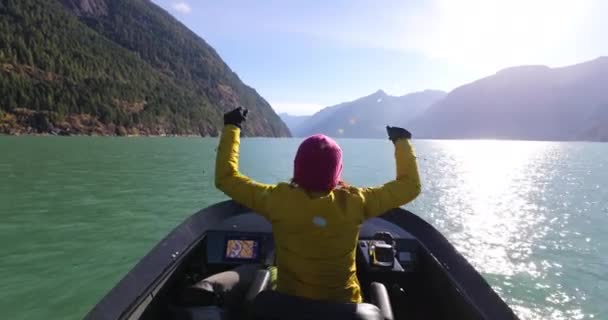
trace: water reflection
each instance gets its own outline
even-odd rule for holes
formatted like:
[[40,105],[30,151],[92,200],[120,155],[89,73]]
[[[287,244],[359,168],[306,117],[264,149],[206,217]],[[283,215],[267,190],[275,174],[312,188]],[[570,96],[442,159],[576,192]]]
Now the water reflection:
[[445,209],[454,215],[450,222],[458,231],[455,235],[460,250],[467,253],[473,262],[481,271],[492,274],[511,275],[517,272],[537,273],[536,266],[522,262],[531,254],[531,246],[537,238],[542,237],[547,230],[539,226],[544,220],[543,208],[530,198],[542,194],[542,184],[538,183],[537,177],[548,174],[542,164],[548,150],[547,145],[533,143],[529,144],[513,143],[496,143],[492,141],[478,141],[472,142],[461,141],[449,143],[442,147],[453,162],[454,175],[457,179],[453,189],[443,195],[450,198]]
[[[431,220],[490,282],[498,293],[506,299],[522,319],[584,319],[585,315],[577,301],[586,299],[586,295],[577,288],[563,288],[560,282],[563,266],[550,259],[542,259],[548,250],[565,244],[560,240],[569,236],[566,226],[570,214],[555,215],[554,203],[550,203],[546,193],[548,184],[555,183],[556,165],[560,160],[560,144],[535,142],[483,141],[433,141],[430,156],[432,164],[422,165],[426,192],[439,199],[430,210]],[[570,308],[562,307],[571,304]]]

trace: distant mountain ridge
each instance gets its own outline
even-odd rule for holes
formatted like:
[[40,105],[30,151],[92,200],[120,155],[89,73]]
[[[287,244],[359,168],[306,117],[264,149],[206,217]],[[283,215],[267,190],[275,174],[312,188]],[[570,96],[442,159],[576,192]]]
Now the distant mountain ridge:
[[287,113],[280,113],[279,115],[283,121],[292,132],[295,130],[303,123],[311,117],[311,115],[291,115]]
[[238,106],[247,107],[252,111],[243,129],[244,134],[259,136],[290,136],[289,130],[267,102],[253,89],[244,84],[222,60],[213,48],[168,13],[149,0],[5,0],[0,3],[0,133],[16,134],[29,133],[59,133],[117,135],[146,134],[217,135],[222,126],[222,113]]
[[554,68],[543,66],[527,66],[515,67],[502,70],[493,75],[459,87],[450,92],[446,97],[432,106],[422,115],[409,124],[416,136],[425,138],[474,139],[574,140],[608,141],[608,57],[602,57],[591,61],[566,67]]
[[305,136],[317,133],[321,133],[336,137],[355,138],[380,138],[386,135],[385,128],[386,124],[404,126],[410,121],[422,113],[427,108],[446,94],[442,91],[430,90],[408,94],[400,97],[388,95],[383,90],[379,90],[371,95],[356,100],[325,108],[305,120],[296,127],[292,128],[292,133],[296,136]]
[[456,88],[447,94],[431,90],[393,98],[380,90],[371,95],[352,101],[325,108],[291,128],[294,136],[305,136],[316,133],[322,133],[336,137],[359,138],[384,138],[384,125],[399,125],[410,129],[416,138],[447,139],[500,139],[568,141],[580,140],[595,141],[608,141],[608,57],[601,57],[594,60],[566,67],[554,68],[540,65],[520,66],[503,69],[495,74]]

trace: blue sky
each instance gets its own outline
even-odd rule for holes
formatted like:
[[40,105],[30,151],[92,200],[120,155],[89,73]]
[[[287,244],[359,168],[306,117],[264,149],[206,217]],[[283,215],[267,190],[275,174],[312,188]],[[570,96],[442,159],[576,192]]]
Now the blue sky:
[[355,99],[382,89],[390,94],[399,95],[426,89],[451,90],[458,86],[492,74],[503,68],[525,64],[543,64],[556,67],[587,61],[608,53],[608,1],[592,0],[368,0],[152,0],[168,11],[212,45],[244,82],[253,87],[279,112],[295,114],[310,114],[325,106]]

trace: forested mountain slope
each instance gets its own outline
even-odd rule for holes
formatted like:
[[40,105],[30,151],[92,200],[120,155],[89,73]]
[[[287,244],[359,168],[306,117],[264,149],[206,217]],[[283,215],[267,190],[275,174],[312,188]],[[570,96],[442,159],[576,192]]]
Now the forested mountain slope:
[[82,134],[189,134],[216,135],[222,123],[221,116],[225,111],[238,106],[245,106],[253,111],[244,129],[245,134],[263,136],[289,136],[289,131],[267,102],[238,78],[209,45],[162,9],[146,0],[1,0],[0,6],[0,133],[30,133],[63,132]]

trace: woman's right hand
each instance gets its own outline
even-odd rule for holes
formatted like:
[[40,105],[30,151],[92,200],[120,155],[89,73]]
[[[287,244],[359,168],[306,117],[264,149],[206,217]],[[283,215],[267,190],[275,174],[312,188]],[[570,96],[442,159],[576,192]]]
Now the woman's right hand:
[[390,140],[394,143],[398,140],[403,139],[411,139],[412,136],[410,132],[404,128],[387,126],[386,128],[389,139]]
[[248,113],[248,109],[246,109],[242,107],[237,107],[239,108],[234,109],[231,111],[224,114],[224,124],[226,125],[231,124],[229,125],[234,125],[240,128],[241,128],[242,124],[246,119],[246,117]]

